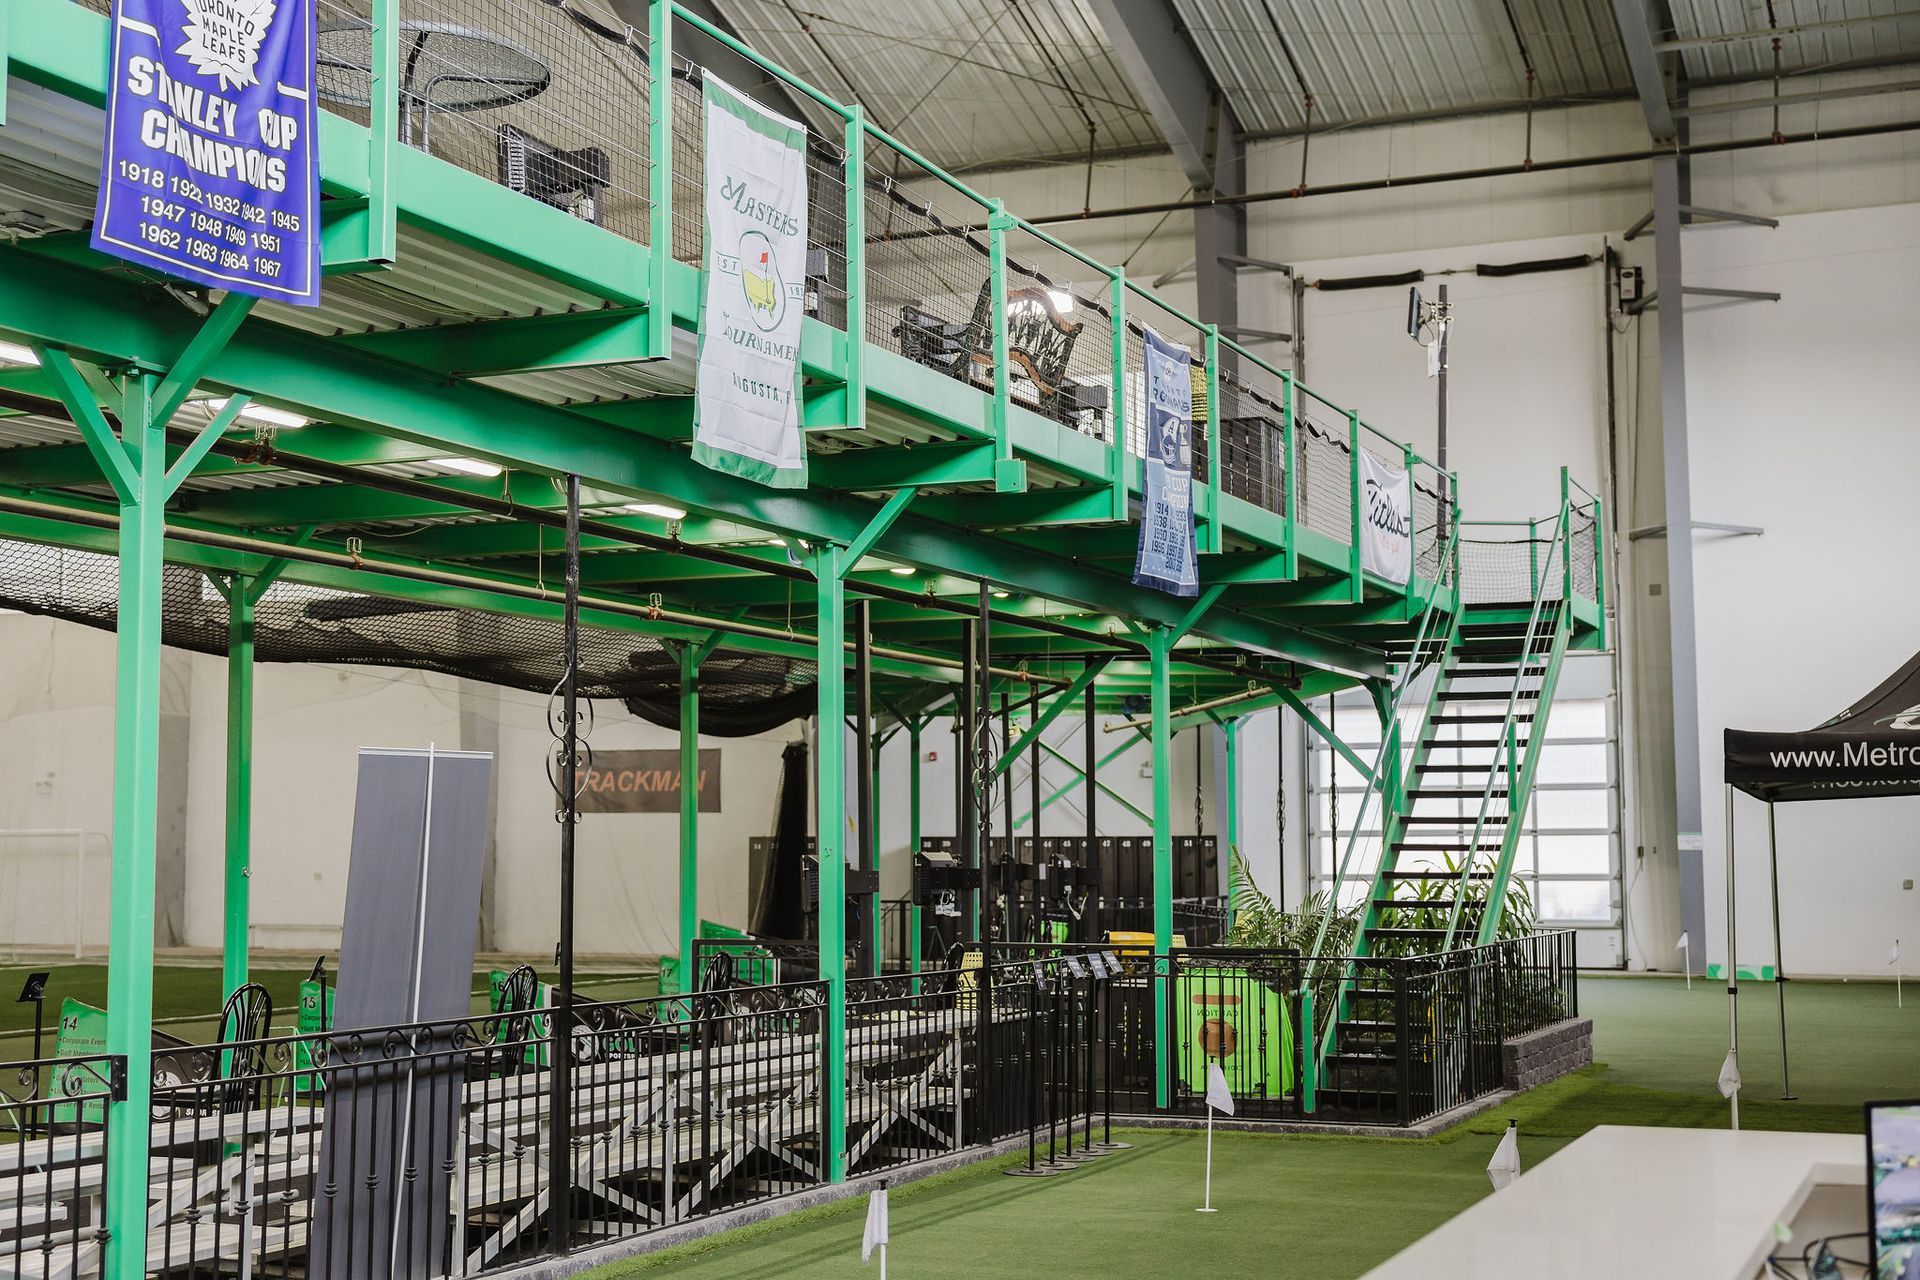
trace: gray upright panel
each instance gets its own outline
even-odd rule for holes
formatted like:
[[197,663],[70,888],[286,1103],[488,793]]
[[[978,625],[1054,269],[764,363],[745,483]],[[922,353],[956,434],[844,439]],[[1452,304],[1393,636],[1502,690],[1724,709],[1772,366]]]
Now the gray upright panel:
[[422,1280],[447,1274],[450,1249],[458,1249],[449,1218],[451,1170],[463,1080],[456,1023],[467,1016],[484,862],[491,755],[464,752],[362,749],[360,759],[349,879],[328,1074],[309,1275],[337,1280]]

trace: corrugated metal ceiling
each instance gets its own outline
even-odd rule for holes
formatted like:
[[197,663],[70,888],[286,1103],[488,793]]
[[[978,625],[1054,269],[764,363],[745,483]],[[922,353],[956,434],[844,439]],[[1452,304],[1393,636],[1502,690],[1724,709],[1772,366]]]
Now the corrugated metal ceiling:
[[748,44],[832,95],[864,104],[872,120],[937,163],[953,167],[982,163],[1071,157],[1087,151],[1091,120],[1099,150],[1159,145],[1160,136],[1114,59],[1110,46],[1085,0],[913,0],[889,5],[860,0],[721,0],[721,10]]
[[1305,94],[1312,93],[1314,124],[1342,124],[1385,117],[1473,111],[1525,100],[1528,91],[1520,41],[1524,41],[1538,75],[1538,96],[1555,98],[1619,92],[1631,84],[1610,10],[1602,0],[1514,0],[1512,25],[1501,5],[1480,0],[1206,0],[1175,0],[1180,16],[1248,132],[1271,133],[1298,130],[1306,124]]
[[[1804,23],[1847,23],[1781,36],[1783,69],[1793,72],[1859,62],[1920,58],[1920,18],[1910,0],[1774,0],[1772,7],[1777,27],[1790,27]],[[1769,29],[1768,7],[1763,0],[1670,0],[1677,38],[1700,39]],[[1771,41],[1761,38],[1687,49],[1683,54],[1688,74],[1697,79],[1749,78],[1772,75]],[[1910,15],[1889,20],[1885,15]]]

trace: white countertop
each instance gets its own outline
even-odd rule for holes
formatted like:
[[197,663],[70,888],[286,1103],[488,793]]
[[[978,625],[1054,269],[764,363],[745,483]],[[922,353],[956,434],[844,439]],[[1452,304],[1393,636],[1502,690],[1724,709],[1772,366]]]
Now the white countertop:
[[[1477,1203],[1368,1274],[1367,1280],[1540,1280],[1652,1280],[1669,1277],[1691,1280],[1751,1280],[1775,1248],[1774,1224],[1792,1221],[1816,1184],[1857,1187],[1864,1215],[1867,1156],[1863,1137],[1846,1135],[1599,1126],[1531,1169],[1526,1167],[1526,1130],[1519,1133],[1524,1173],[1515,1183]],[[1497,1138],[1485,1139],[1490,1158]]]

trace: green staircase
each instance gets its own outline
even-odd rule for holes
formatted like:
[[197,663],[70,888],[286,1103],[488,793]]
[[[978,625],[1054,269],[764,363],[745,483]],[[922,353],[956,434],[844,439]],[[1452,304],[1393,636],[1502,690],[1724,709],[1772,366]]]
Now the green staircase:
[[[1400,1012],[1386,967],[1366,962],[1432,955],[1490,942],[1496,939],[1560,668],[1573,633],[1573,611],[1564,600],[1537,598],[1528,602],[1470,605],[1427,653],[1409,652],[1407,662],[1430,667],[1430,681],[1417,719],[1410,726],[1396,704],[1386,707],[1393,728],[1382,754],[1385,777],[1379,792],[1386,809],[1379,857],[1351,953],[1334,986],[1335,1009],[1320,1039],[1319,1090],[1321,1102],[1365,1111],[1390,1107],[1397,1088]],[[1429,1009],[1419,1016],[1436,1019],[1443,1011]]]

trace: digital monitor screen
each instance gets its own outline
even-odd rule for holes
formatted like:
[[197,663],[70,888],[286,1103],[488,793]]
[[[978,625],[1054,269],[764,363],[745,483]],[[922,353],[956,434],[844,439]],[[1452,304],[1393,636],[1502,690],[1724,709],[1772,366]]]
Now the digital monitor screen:
[[1869,1158],[1869,1203],[1874,1280],[1920,1280],[1920,1101],[1868,1104],[1866,1111]]

